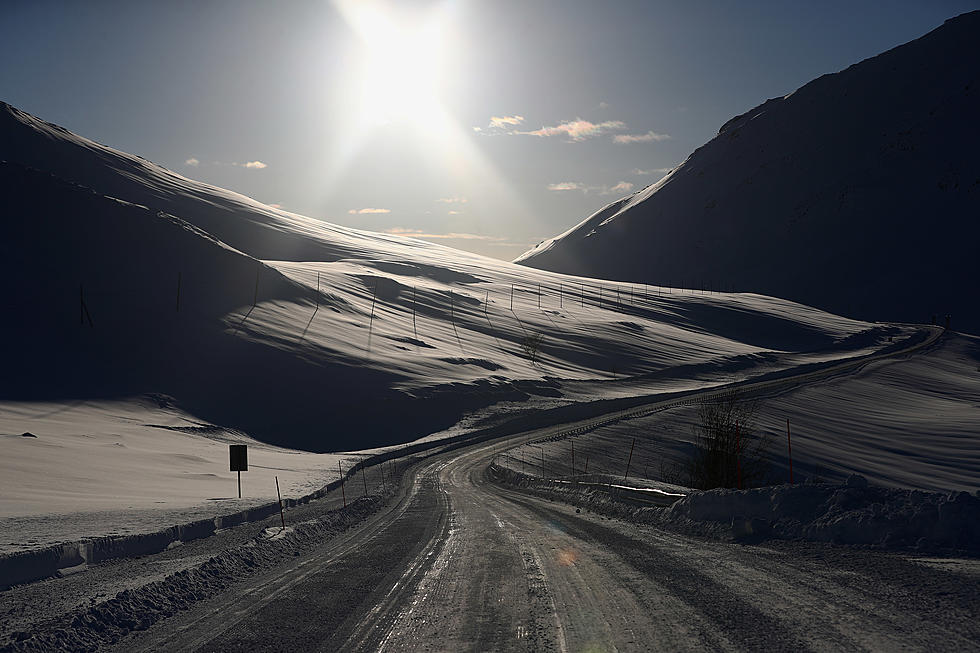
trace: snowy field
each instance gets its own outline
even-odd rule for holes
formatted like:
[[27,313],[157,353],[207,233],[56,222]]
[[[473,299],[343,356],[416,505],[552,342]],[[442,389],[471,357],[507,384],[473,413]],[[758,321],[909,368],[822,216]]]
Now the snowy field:
[[[151,532],[162,527],[230,513],[276,500],[276,475],[284,498],[305,496],[339,477],[338,461],[347,469],[362,455],[316,454],[286,449],[258,442],[240,433],[205,425],[172,406],[160,405],[159,398],[147,397],[128,401],[0,402],[0,533],[0,553],[96,536]],[[229,444],[248,444],[249,471],[242,473],[242,499],[238,499],[237,475],[229,470]]]

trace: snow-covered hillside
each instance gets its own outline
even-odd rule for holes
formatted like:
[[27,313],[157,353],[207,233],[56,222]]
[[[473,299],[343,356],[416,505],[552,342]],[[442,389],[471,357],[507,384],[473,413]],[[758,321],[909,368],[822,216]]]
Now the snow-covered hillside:
[[980,11],[954,18],[921,38],[836,73],[822,76],[784,97],[772,99],[722,125],[719,134],[659,182],[603,208],[567,232],[520,256],[518,262],[535,268],[633,282],[754,292],[786,298],[859,319],[925,322],[951,314],[953,328],[980,334],[980,307],[974,299],[980,264],[976,249],[980,238],[980,133],[975,124],[980,111]]
[[[864,353],[913,329],[853,321],[786,301],[757,295],[682,293],[665,288],[606,283],[543,272],[410,239],[343,228],[268,207],[242,196],[189,180],[146,161],[96,144],[4,104],[0,109],[0,179],[5,211],[0,269],[6,282],[5,372],[0,381],[0,399],[23,401],[122,399],[153,393],[168,395],[196,419],[240,430],[267,442],[316,451],[353,450],[412,440],[451,426],[469,412],[505,401],[539,406],[709,385],[805,362]],[[43,423],[7,427],[43,434]]]
[[[937,491],[977,491],[980,487],[980,453],[977,430],[980,419],[980,337],[946,332],[937,342],[914,355],[871,362],[852,372],[798,387],[741,396],[754,406],[753,417],[741,426],[767,439],[768,480],[776,484],[790,481],[787,425],[790,421],[795,482],[825,482],[843,484],[851,474],[859,474],[876,486]],[[690,459],[697,438],[700,404],[693,404],[605,425],[582,435],[532,443],[501,455],[498,462],[514,470],[541,476],[540,455],[547,460],[545,476],[571,475],[570,452],[573,446],[579,461],[579,474],[588,458],[592,473],[622,478],[628,455],[631,461],[630,478],[642,484],[668,481],[684,483],[683,464]]]

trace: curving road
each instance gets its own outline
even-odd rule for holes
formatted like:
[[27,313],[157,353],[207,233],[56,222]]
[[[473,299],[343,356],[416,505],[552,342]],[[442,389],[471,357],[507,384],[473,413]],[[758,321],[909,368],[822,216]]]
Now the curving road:
[[[574,507],[515,492],[491,483],[484,473],[500,441],[434,455],[406,471],[400,496],[358,528],[279,569],[119,642],[119,650],[249,651],[465,651],[796,650],[976,650],[980,645],[980,603],[977,570],[953,573],[928,560],[821,545],[778,542],[755,547],[707,540],[578,512]],[[534,433],[509,439],[512,445]]]
[[[490,482],[486,469],[497,452],[532,440],[557,437],[555,425],[505,438],[449,450],[448,446],[398,463],[389,478],[402,476],[393,496],[375,466],[346,489],[287,512],[291,533],[278,533],[278,518],[232,528],[152,556],[110,561],[9,590],[0,595],[0,651],[91,650],[112,645],[116,651],[465,651],[824,650],[980,650],[980,561],[937,559],[805,543],[734,544],[607,518]],[[920,342],[891,351],[778,378],[744,383],[744,390],[764,392],[851,371],[878,357],[902,355],[928,347],[940,334],[933,328]],[[725,391],[714,389],[661,400],[560,426],[563,434],[580,432],[606,422],[660,410]]]

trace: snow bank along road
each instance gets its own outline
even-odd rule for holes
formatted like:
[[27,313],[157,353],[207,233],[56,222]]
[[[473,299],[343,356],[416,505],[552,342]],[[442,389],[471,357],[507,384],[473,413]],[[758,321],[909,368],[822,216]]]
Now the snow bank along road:
[[794,650],[897,649],[966,650],[979,646],[977,578],[939,569],[927,562],[892,554],[786,542],[748,546],[698,539],[576,512],[576,508],[517,493],[490,483],[484,475],[495,446],[484,444],[435,456],[407,471],[400,499],[360,529],[281,569],[119,642],[118,650],[321,650],[665,650],[740,649]]

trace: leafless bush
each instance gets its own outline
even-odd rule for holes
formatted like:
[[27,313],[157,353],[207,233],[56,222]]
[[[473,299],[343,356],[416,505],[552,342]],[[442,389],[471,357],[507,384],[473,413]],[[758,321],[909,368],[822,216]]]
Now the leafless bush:
[[702,403],[698,410],[698,421],[695,427],[694,453],[674,473],[686,479],[686,486],[700,489],[749,487],[756,487],[767,483],[770,465],[768,455],[770,440],[767,435],[756,433],[754,419],[758,406],[758,402],[743,400],[735,390],[715,400]]
[[543,341],[543,336],[539,333],[537,334],[529,334],[525,336],[521,342],[521,347],[531,364],[534,365],[537,361],[539,357],[541,345]]

